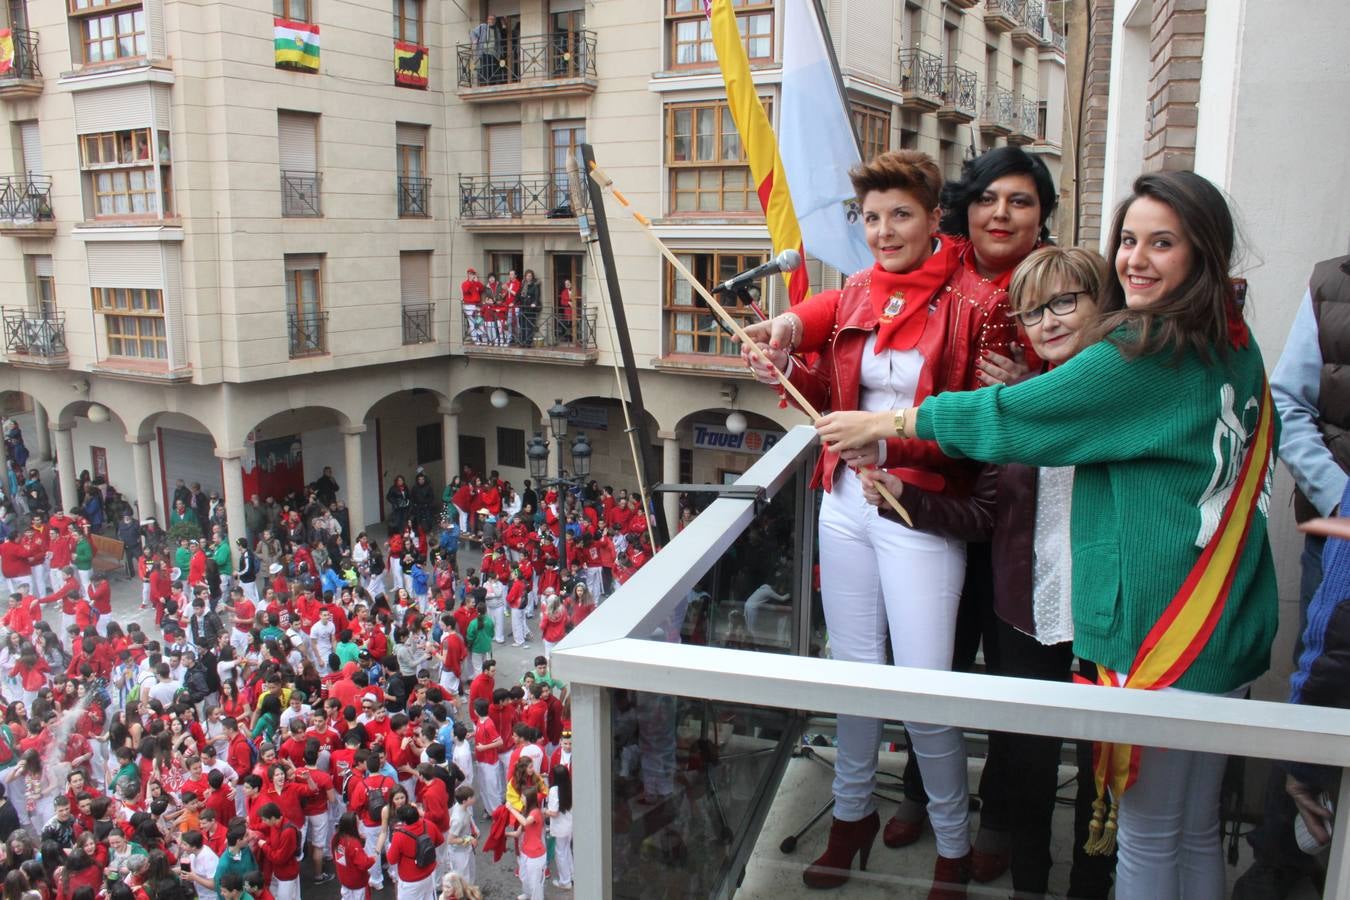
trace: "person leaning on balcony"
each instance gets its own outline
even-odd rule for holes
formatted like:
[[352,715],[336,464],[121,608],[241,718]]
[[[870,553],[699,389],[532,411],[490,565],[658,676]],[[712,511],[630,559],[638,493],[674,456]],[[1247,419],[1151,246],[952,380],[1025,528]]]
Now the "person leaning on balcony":
[[[881,482],[898,497],[918,528],[969,542],[991,541],[991,570],[999,574],[992,587],[998,654],[985,657],[986,671],[994,675],[1061,681],[1071,681],[1073,665],[1069,535],[1073,467],[986,466],[969,498],[924,491],[882,471],[865,482],[864,495],[885,517],[899,522],[898,516],[882,499],[870,481]],[[1009,286],[1010,305],[1036,358],[1042,361],[1028,378],[1049,371],[1073,357],[1082,348],[1081,337],[1099,316],[1098,297],[1105,279],[1105,261],[1092,250],[1052,247],[1037,250],[1018,267]],[[999,755],[1013,774],[1002,786],[1006,801],[1013,890],[1019,899],[1045,896],[1052,862],[1050,851],[1061,745],[1060,738],[992,732],[989,756]],[[1079,742],[1079,783],[1074,856],[1067,895],[1078,900],[1106,900],[1113,862],[1108,856],[1090,856],[1083,851],[1094,799],[1091,742]]]
[[[941,174],[930,156],[914,151],[887,152],[850,172],[876,265],[851,276],[842,290],[819,293],[782,316],[746,329],[813,405],[836,410],[884,409],[941,391],[976,387],[976,350],[1008,354],[1015,329],[1007,317],[1006,291],[987,277],[974,283],[963,275],[971,244],[938,234]],[[819,525],[822,593],[832,655],[837,659],[885,664],[885,637],[889,630],[895,665],[946,670],[951,666],[958,605],[965,571],[965,543],[938,534],[910,530],[882,519],[866,504],[857,472],[836,452],[821,454],[814,480],[826,490]],[[880,825],[873,795],[881,734],[880,719],[839,716],[834,819],[826,852],[802,874],[808,887],[832,887],[845,883],[855,853],[864,867]],[[973,856],[968,830],[968,790],[964,740],[958,728],[907,722],[930,796],[929,811],[938,849],[932,898],[964,897]],[[859,465],[885,464],[906,482],[930,490],[967,493],[977,471],[971,464],[946,458],[935,445],[894,441],[875,442],[865,451],[851,451],[849,462]],[[745,347],[742,352],[758,380],[774,382]],[[810,368],[788,354],[794,351],[820,354]]]
[[[1317,263],[1271,380],[1271,390],[1282,424],[1280,456],[1296,482],[1295,515],[1300,523],[1318,516],[1336,515],[1350,466],[1350,450],[1341,436],[1350,423],[1350,349],[1350,255]],[[1247,836],[1254,850],[1254,863],[1234,884],[1233,900],[1280,900],[1317,868],[1315,860],[1300,850],[1293,837],[1294,805],[1285,790],[1285,772],[1275,765],[1268,776],[1261,824]],[[1322,579],[1324,538],[1310,533],[1304,540],[1299,593],[1300,627],[1295,647],[1295,662],[1302,653],[1308,606]]]
[[477,85],[496,83],[501,53],[500,31],[496,24],[496,16],[488,14],[484,22],[474,27],[470,34],[472,49],[477,62]]
[[575,317],[572,284],[569,279],[564,279],[558,295],[555,330],[559,340],[568,343],[573,341]]
[[[1142,174],[1114,217],[1111,245],[1114,274],[1108,281],[1104,302],[1125,307],[1104,317],[1085,338],[1086,348],[1067,363],[1022,384],[928,397],[917,408],[829,414],[816,423],[819,435],[832,453],[872,447],[880,436],[936,441],[946,453],[989,462],[1075,467],[1071,517],[1074,652],[1097,665],[1098,684],[1238,697],[1267,669],[1277,622],[1276,584],[1266,518],[1277,428],[1260,351],[1244,323],[1239,287],[1229,279],[1237,233],[1227,203],[1214,185],[1190,171]],[[1219,754],[1099,744],[1104,764],[1097,773],[1110,793],[1095,803],[1089,853],[1118,848],[1117,900],[1224,897],[1226,886],[1219,834],[1219,793],[1226,760]]]
[[466,340],[475,343],[481,343],[483,339],[483,330],[480,307],[484,286],[477,273],[473,267],[468,267],[465,280],[461,284],[461,293],[463,310],[466,326]]
[[524,273],[519,302],[521,314],[521,324],[520,341],[522,345],[528,347],[533,345],[534,339],[538,326],[538,319],[542,306],[540,285],[532,269],[527,269]]

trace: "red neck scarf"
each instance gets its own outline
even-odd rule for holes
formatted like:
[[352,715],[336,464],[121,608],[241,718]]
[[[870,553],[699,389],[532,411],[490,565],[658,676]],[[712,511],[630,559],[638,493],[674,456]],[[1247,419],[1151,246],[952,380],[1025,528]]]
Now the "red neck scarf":
[[927,309],[933,296],[948,282],[960,261],[951,241],[942,240],[934,253],[918,267],[904,273],[890,273],[878,263],[871,269],[869,296],[873,312],[879,319],[874,351],[879,354],[884,350],[909,350],[914,348],[922,335],[928,319]]

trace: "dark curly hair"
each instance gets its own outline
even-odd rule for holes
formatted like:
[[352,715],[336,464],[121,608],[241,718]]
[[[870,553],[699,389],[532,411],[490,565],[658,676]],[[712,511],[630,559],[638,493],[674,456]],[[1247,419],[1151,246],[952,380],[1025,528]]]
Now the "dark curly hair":
[[948,235],[969,237],[968,207],[977,200],[993,182],[1005,176],[1023,174],[1030,175],[1035,184],[1040,206],[1041,242],[1050,239],[1046,222],[1057,206],[1057,192],[1051,175],[1043,160],[1015,146],[1005,146],[990,150],[964,163],[960,180],[945,182],[941,192],[941,205],[943,209],[940,230]]

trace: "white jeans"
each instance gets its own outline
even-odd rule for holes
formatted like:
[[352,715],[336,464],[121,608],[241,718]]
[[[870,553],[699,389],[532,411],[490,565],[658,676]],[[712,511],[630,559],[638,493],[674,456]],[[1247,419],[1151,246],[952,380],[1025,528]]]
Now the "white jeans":
[[468,845],[457,845],[448,847],[449,866],[450,870],[458,874],[471,884],[476,884],[475,847]]
[[[881,664],[886,662],[885,639],[889,630],[895,665],[944,670],[950,669],[957,611],[964,578],[965,544],[912,529],[883,518],[863,498],[859,479],[850,471],[842,469],[822,504],[819,528],[822,596],[832,658]],[[967,762],[963,736],[956,728],[908,722],[907,727],[929,797],[928,813],[942,857],[962,857],[969,851]],[[838,716],[838,750],[833,790],[836,801],[834,817],[847,821],[861,820],[875,809],[874,793],[882,722],[878,719]]]
[[270,882],[269,889],[275,900],[300,900],[300,883],[298,878],[280,882],[274,875]]
[[378,891],[382,889],[384,884],[383,861],[383,854],[377,853],[376,849],[382,829],[378,826],[368,826],[363,822],[359,822],[358,827],[365,844],[365,852],[376,859],[369,872],[370,878],[370,887]]
[[504,798],[504,787],[499,763],[476,762],[475,790],[481,799],[484,811],[490,817],[503,802]]
[[397,882],[397,900],[435,900],[437,893],[436,880],[433,874],[414,882],[409,882],[401,880]]
[[519,862],[519,875],[522,887],[523,895],[531,900],[545,900],[544,888],[546,861],[546,854],[542,854],[536,857],[530,857],[522,855],[518,858]]
[[504,601],[498,605],[494,606],[488,606],[488,612],[493,622],[494,628],[494,641],[497,643],[505,643],[506,625],[506,607]]
[[245,597],[256,605],[259,601],[259,594],[256,580],[248,582],[240,582],[241,589]]
[[[1119,805],[1115,897],[1119,900],[1187,900],[1226,896],[1227,890],[1219,829],[1220,791],[1227,757],[1217,754],[1142,747],[1137,780],[1125,793]],[[1244,688],[1224,696],[1242,696]]]
[[573,878],[573,861],[572,834],[560,835],[554,835],[555,846],[554,857],[557,873],[557,881],[563,885],[570,885]]
[[523,608],[511,610],[511,625],[513,640],[515,644],[522,645],[526,643],[530,637],[525,609]]

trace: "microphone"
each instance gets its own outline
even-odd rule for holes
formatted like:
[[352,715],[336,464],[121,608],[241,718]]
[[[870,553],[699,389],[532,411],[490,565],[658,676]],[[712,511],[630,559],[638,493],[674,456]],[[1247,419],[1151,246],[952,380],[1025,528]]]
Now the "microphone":
[[751,283],[773,275],[796,270],[801,264],[801,255],[795,249],[786,249],[770,261],[738,274],[713,288],[712,294],[734,292]]

